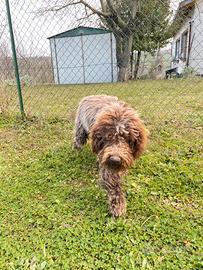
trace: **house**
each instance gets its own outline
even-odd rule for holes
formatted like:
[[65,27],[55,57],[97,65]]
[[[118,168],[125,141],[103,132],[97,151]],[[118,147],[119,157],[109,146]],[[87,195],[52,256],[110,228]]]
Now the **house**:
[[174,25],[176,25],[175,32],[173,38],[171,50],[172,58],[171,69],[166,72],[166,76],[173,72],[179,75],[183,73],[187,66],[194,74],[199,75],[203,75],[203,0],[185,0],[180,3],[174,19]]
[[98,83],[102,83],[117,82],[117,72],[116,49],[116,41],[114,35],[110,30],[101,28],[83,27],[81,26],[59,34],[49,37],[51,51],[54,80],[56,84],[75,84]]

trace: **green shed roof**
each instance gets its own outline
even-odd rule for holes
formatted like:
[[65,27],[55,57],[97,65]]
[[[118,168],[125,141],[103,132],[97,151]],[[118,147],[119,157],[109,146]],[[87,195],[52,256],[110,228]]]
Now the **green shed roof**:
[[76,28],[60,33],[50,37],[48,37],[48,39],[55,38],[72,37],[83,35],[94,35],[98,34],[111,33],[112,31],[107,29],[99,28],[85,27],[81,26]]

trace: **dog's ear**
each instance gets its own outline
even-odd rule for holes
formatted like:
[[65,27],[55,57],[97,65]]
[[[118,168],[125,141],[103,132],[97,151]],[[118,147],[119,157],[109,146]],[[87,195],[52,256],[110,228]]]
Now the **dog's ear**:
[[92,149],[95,154],[97,154],[101,151],[105,144],[105,136],[104,127],[99,125],[95,125],[92,130],[90,135],[91,139]]
[[133,155],[135,159],[139,158],[140,156],[144,151],[146,147],[148,140],[149,132],[145,127],[144,125],[140,120],[136,119],[133,124],[130,125],[129,138],[129,144],[132,151]]

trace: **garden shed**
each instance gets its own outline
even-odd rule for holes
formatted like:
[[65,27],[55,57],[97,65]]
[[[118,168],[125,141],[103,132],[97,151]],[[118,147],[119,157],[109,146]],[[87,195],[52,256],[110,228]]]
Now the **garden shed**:
[[112,32],[107,29],[87,27],[83,27],[81,26],[59,34],[49,37],[51,52],[54,77],[55,84],[74,84],[97,83],[108,83],[117,81],[117,72],[116,49],[116,41]]

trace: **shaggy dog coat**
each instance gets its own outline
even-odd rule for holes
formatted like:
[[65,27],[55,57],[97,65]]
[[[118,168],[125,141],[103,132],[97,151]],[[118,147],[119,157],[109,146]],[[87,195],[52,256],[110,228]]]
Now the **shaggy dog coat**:
[[107,192],[110,213],[115,217],[118,217],[125,213],[126,209],[126,202],[123,190],[122,189],[122,176],[133,163],[143,152],[147,143],[148,132],[138,115],[134,110],[123,101],[119,101],[117,97],[111,96],[87,96],[80,103],[77,112],[75,124],[74,148],[80,150],[89,137],[91,139],[92,149],[95,154],[97,154],[100,166],[100,182]]

